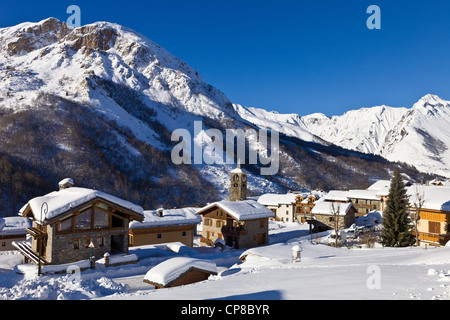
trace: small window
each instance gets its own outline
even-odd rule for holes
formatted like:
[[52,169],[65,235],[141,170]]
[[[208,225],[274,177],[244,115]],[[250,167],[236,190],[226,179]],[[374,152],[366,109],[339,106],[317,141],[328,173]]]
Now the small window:
[[6,246],[6,242],[2,242],[2,247],[5,247]]
[[182,233],[182,237],[186,237],[187,233],[186,235],[186,231],[183,231]]
[[162,234],[160,233],[158,233],[157,236],[158,239],[161,239],[162,238]]
[[76,239],[74,240],[73,241],[74,248],[75,250],[80,248],[80,240],[78,239]]
[[102,247],[104,246],[105,238],[106,237],[100,237],[99,240],[99,246]]

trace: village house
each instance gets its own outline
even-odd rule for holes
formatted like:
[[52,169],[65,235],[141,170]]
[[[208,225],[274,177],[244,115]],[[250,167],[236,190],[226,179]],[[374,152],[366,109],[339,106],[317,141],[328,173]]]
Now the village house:
[[295,209],[296,221],[303,223],[305,223],[312,209],[315,205],[315,202],[320,199],[320,194],[318,193],[299,193],[301,194],[297,194],[296,198]]
[[217,266],[213,261],[201,259],[197,259],[185,257],[178,257],[176,258],[169,259],[157,265],[148,271],[144,278],[144,282],[154,286],[157,289],[181,286],[190,284],[206,280],[212,275],[217,275]]
[[16,250],[17,249],[13,246],[13,242],[18,241],[25,241],[27,233],[26,229],[31,227],[31,220],[27,218],[17,216],[15,217],[10,217],[0,218],[0,251]]
[[311,211],[309,219],[314,222],[315,227],[318,231],[330,229],[334,229],[337,222],[339,229],[344,229],[348,228],[355,223],[356,213],[357,215],[357,209],[352,202],[340,202],[326,201],[323,199],[319,199],[316,203],[314,207]]
[[219,242],[236,249],[247,248],[267,244],[268,240],[268,219],[276,217],[273,211],[253,200],[246,200],[244,201],[223,201],[210,204],[199,210],[196,214],[202,216],[202,236],[201,241],[202,245],[213,246]]
[[381,211],[382,200],[381,196],[377,190],[348,190],[348,196],[349,200],[354,204],[358,211],[358,216],[363,216],[373,211]]
[[138,221],[132,221],[129,226],[130,246],[136,246],[174,242],[180,242],[187,246],[192,247],[197,225],[201,223],[201,217],[195,214],[198,209],[194,208],[164,209],[163,208],[153,211],[144,211],[144,219],[142,222]]
[[286,194],[264,194],[258,198],[258,203],[272,210],[275,214],[275,219],[279,221],[286,222],[292,222],[296,221],[296,213],[295,209],[298,195],[293,193],[288,193]]
[[[31,245],[27,242],[14,242],[15,247],[24,255],[26,261],[37,263],[39,258],[41,263],[53,265],[71,263],[90,258],[91,249],[95,257],[103,257],[105,253],[115,254],[120,253],[128,253],[128,246],[129,222],[135,220],[140,221],[144,219],[143,210],[140,206],[100,191],[85,188],[73,187],[72,179],[65,179],[59,183],[60,190],[52,192],[46,195],[32,199],[20,210],[20,216],[32,219],[32,227],[25,230],[31,235]],[[89,248],[91,243],[95,248]]]
[[436,246],[445,246],[450,239],[450,187],[444,186],[438,186],[432,185],[428,186],[422,185],[413,185],[407,188],[407,193],[410,198],[410,215],[412,220],[414,221],[419,203],[418,198],[422,197],[424,201],[420,212],[418,224],[419,237],[420,243]]

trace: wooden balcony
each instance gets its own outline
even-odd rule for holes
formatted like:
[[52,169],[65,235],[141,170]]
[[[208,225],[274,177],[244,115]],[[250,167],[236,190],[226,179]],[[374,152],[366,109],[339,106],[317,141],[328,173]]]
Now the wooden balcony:
[[419,240],[421,241],[428,242],[432,244],[443,246],[450,240],[450,234],[437,234],[431,233],[419,232]]

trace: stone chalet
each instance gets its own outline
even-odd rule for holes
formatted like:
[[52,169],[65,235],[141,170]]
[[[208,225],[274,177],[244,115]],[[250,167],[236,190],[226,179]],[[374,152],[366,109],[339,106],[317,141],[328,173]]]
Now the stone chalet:
[[25,230],[32,236],[31,245],[27,242],[14,242],[15,246],[25,257],[25,262],[38,263],[40,254],[41,263],[53,265],[72,263],[90,258],[90,244],[94,244],[93,255],[98,258],[105,254],[128,253],[129,222],[135,220],[140,221],[144,219],[143,210],[140,206],[100,191],[85,188],[73,187],[72,179],[66,179],[60,182],[60,190],[32,199],[20,210],[19,215],[32,219],[32,227]]
[[357,209],[352,202],[336,202],[326,201],[323,199],[319,199],[316,203],[314,207],[310,213],[315,226],[319,230],[334,229],[335,225],[335,219],[338,219],[339,228],[342,229],[349,228],[355,221]]
[[212,246],[218,242],[237,249],[244,248],[248,248],[268,243],[268,220],[275,217],[275,213],[271,210],[253,200],[247,200],[243,201],[224,201],[212,203],[199,210],[196,214],[202,216],[202,233],[201,244]]

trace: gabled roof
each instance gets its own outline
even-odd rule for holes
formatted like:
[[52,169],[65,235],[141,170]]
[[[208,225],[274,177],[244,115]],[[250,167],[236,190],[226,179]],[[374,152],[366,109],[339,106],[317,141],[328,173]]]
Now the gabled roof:
[[424,201],[422,208],[425,209],[441,211],[446,211],[450,212],[450,187],[444,186],[429,186],[416,184],[407,188],[407,195],[410,197],[409,201],[411,207],[414,207],[414,203],[417,203],[417,192],[419,192],[419,195],[423,195]]
[[237,220],[242,221],[255,219],[275,217],[275,213],[261,204],[253,200],[247,200],[243,201],[224,201],[212,203],[197,211],[196,214],[200,215],[206,213],[210,209],[215,207],[219,207],[230,215]]
[[[103,200],[122,209],[124,209],[125,213],[131,214],[135,219],[140,220],[144,219],[143,212],[143,208],[130,202],[100,191],[84,188],[73,187],[52,192],[44,196],[34,198],[21,208],[18,215],[26,216],[31,212],[33,217],[38,224],[45,224],[63,214],[76,209],[85,204],[93,200],[98,199]],[[46,203],[48,208],[43,204]]]

